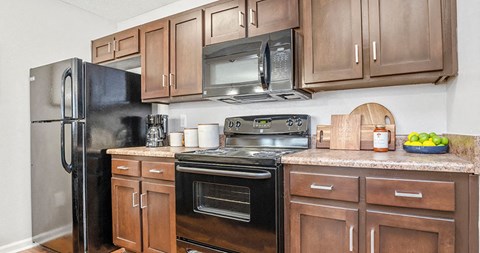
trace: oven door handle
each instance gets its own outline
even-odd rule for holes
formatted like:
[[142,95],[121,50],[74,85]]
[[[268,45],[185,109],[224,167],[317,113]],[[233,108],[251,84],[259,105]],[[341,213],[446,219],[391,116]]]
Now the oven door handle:
[[261,170],[258,171],[260,172],[245,172],[225,170],[208,169],[202,168],[189,167],[177,166],[176,169],[177,171],[182,172],[196,174],[210,175],[219,176],[231,177],[249,179],[266,179],[271,178],[271,173],[267,171]]

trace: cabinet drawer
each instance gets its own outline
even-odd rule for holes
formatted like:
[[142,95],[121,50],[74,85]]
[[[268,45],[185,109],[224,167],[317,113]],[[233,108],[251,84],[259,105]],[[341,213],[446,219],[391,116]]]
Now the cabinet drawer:
[[165,180],[174,181],[175,175],[174,167],[174,163],[168,162],[149,162],[146,161],[142,162],[142,176],[146,178],[149,178]]
[[454,182],[440,181],[430,181],[414,180],[394,179],[372,178],[366,177],[366,202],[370,204],[374,204],[394,206],[415,208],[446,211],[455,211],[455,186]]
[[112,159],[112,174],[126,175],[131,176],[140,176],[140,161],[124,159]]
[[355,202],[359,201],[359,177],[331,175],[297,172],[290,172],[290,189],[291,195],[293,195],[338,200]]

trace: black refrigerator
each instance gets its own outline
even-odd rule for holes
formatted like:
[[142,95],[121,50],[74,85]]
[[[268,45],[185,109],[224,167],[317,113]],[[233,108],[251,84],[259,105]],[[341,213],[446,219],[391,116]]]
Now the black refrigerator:
[[145,145],[145,116],[151,113],[151,105],[141,103],[141,87],[140,75],[116,69],[84,62],[76,58],[30,69],[31,155],[31,195],[32,217],[32,236],[34,242],[62,253],[73,252],[109,252],[115,248],[112,243],[111,190],[111,158],[105,151],[110,148],[141,146]]

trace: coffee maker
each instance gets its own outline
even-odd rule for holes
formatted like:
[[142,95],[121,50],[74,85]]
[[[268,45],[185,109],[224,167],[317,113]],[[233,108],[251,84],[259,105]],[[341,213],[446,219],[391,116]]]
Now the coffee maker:
[[156,114],[147,115],[146,121],[147,127],[146,147],[154,147],[167,146],[168,119],[168,115]]

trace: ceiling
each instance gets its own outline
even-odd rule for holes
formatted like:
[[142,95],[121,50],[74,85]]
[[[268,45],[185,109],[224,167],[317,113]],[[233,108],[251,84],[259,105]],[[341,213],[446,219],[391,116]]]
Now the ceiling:
[[169,4],[180,0],[59,0],[66,3],[67,3],[95,14],[101,17],[117,22],[123,21],[130,18],[137,16]]

